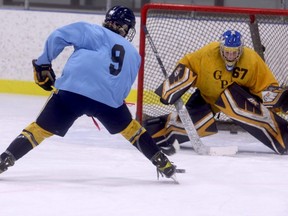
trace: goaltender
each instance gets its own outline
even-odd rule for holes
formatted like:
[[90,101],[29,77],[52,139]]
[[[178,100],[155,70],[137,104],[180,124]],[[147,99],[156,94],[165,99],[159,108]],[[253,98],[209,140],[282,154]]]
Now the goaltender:
[[[287,112],[288,108],[288,93],[287,89],[281,88],[271,71],[259,55],[253,50],[244,46],[243,40],[239,31],[229,30],[222,34],[219,41],[212,42],[198,50],[192,53],[186,54],[183,58],[179,60],[175,69],[168,79],[164,81],[160,87],[155,91],[160,97],[161,102],[165,104],[173,104],[180,97],[191,87],[195,87],[195,91],[190,97],[186,103],[186,107],[188,111],[200,137],[215,134],[217,130],[214,116],[221,111],[233,120],[232,121],[243,128],[272,150],[279,154],[283,154],[287,152],[288,138],[287,122],[276,114],[275,111]],[[188,142],[188,138],[181,122],[177,114],[173,112],[167,115],[147,120],[144,124],[157,143],[167,154],[171,154],[175,153],[178,143]]]

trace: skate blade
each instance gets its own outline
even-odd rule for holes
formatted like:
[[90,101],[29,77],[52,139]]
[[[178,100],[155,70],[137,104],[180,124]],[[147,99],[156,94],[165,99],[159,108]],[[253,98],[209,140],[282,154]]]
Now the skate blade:
[[174,181],[175,184],[180,184],[178,180],[177,179],[176,175],[172,175],[170,178]]

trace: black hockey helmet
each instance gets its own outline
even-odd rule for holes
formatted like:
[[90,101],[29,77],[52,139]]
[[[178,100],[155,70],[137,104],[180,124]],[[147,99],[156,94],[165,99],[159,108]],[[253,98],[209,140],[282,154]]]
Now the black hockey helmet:
[[130,41],[132,41],[136,33],[135,28],[136,21],[135,16],[132,10],[126,7],[122,6],[115,6],[113,7],[107,11],[105,19],[103,26],[120,35],[127,38]]

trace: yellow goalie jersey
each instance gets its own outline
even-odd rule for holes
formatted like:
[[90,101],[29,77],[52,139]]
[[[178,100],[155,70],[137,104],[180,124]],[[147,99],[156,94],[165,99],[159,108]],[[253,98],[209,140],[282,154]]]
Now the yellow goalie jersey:
[[261,92],[269,86],[271,85],[278,86],[278,83],[270,69],[268,67],[258,54],[253,50],[247,47],[243,47],[243,52],[233,71],[227,71],[223,60],[220,53],[220,42],[213,42],[194,52],[186,55],[177,63],[183,64],[198,76],[193,86],[198,88],[200,91],[202,96],[207,103],[211,104],[214,110],[215,110],[214,104],[224,90],[234,82],[241,86],[249,89],[251,93],[261,98],[262,98]]

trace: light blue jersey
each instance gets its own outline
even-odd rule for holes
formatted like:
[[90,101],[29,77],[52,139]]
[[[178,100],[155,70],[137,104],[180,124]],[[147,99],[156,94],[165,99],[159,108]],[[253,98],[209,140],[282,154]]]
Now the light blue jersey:
[[122,105],[124,100],[128,95],[137,75],[140,65],[141,58],[134,46],[126,39],[110,30],[98,25],[83,22],[79,22],[62,27],[56,30],[48,37],[43,54],[37,60],[37,64],[50,64],[63,50],[67,46],[74,46],[74,51],[68,60],[63,70],[61,77],[56,80],[55,85],[57,89],[73,92],[90,98],[97,101],[116,108]]

